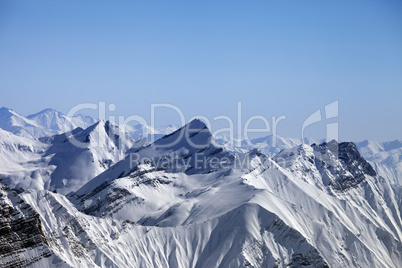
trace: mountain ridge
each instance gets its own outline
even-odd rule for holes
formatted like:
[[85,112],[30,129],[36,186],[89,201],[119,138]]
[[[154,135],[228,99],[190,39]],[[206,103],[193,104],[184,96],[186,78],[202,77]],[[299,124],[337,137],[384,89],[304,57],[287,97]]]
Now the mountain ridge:
[[[10,155],[26,150],[36,157],[36,148],[49,159],[59,159],[59,163],[44,162],[44,167],[52,166],[56,168],[76,151],[95,156],[108,155],[112,150],[126,157],[109,165],[92,180],[81,180],[85,185],[66,196],[45,190],[29,190],[14,194],[31,207],[41,228],[48,253],[41,258],[40,265],[45,267],[54,264],[64,267],[91,266],[125,267],[129,266],[176,267],[239,267],[243,266],[266,267],[340,267],[397,267],[402,261],[402,187],[391,185],[388,178],[382,178],[362,156],[355,144],[332,142],[310,145],[302,144],[282,150],[272,158],[264,154],[262,148],[239,154],[229,152],[222,148],[202,121],[195,120],[152,143],[137,147],[120,142],[129,134],[109,122],[100,121],[85,129],[80,129],[40,140],[19,137],[0,129],[0,137],[15,149]],[[10,204],[3,194],[0,198],[0,210]],[[22,258],[29,258],[32,249],[21,248]],[[77,147],[69,141],[72,137],[82,144]],[[89,170],[92,162],[90,161],[80,169]],[[70,159],[84,163],[77,156]],[[41,252],[33,251],[41,257]],[[14,201],[11,206],[18,207]],[[395,150],[393,143],[390,150]]]

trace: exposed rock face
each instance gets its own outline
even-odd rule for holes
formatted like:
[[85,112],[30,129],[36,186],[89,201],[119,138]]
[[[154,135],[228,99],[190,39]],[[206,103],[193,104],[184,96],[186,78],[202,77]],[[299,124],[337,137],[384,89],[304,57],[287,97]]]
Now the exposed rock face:
[[47,247],[45,238],[43,234],[39,214],[35,212],[32,208],[19,197],[17,193],[11,190],[0,180],[0,266],[4,268],[7,267],[25,267],[35,265],[44,258],[49,258],[52,254]]
[[377,174],[372,167],[360,154],[355,144],[351,142],[345,142],[339,143],[334,140],[327,143],[325,142],[319,145],[314,144],[310,145],[301,145],[294,148],[283,150],[273,158],[280,166],[288,170],[298,177],[321,188],[330,187],[337,191],[344,191],[359,184],[365,180],[366,176],[376,176]]
[[336,190],[345,190],[358,184],[364,180],[366,175],[371,176],[376,176],[376,173],[372,167],[360,154],[355,144],[351,142],[345,142],[339,143],[334,140],[333,141],[326,143],[325,142],[317,146],[313,145],[316,159],[322,161],[322,166],[326,167],[333,177],[330,183]]

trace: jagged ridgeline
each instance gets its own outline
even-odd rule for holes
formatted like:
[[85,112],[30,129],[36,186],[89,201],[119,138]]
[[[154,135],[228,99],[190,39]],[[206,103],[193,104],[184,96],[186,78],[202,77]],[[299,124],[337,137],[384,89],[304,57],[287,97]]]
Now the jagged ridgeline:
[[[12,244],[15,239],[26,242],[4,247],[1,260],[10,267],[118,267],[384,267],[399,267],[402,260],[401,188],[378,175],[373,167],[360,154],[356,144],[331,142],[311,145],[302,144],[284,149],[271,158],[258,149],[241,154],[235,154],[219,146],[203,122],[195,120],[182,128],[151,143],[128,150],[126,156],[85,183],[81,188],[66,195],[45,190],[11,191],[3,183],[1,195],[2,215],[5,232],[1,232],[2,245]],[[15,226],[14,221],[30,223],[30,227]],[[80,130],[82,140],[86,141],[87,135]],[[98,125],[93,128],[105,129],[106,125]],[[93,139],[89,130],[88,144]]]

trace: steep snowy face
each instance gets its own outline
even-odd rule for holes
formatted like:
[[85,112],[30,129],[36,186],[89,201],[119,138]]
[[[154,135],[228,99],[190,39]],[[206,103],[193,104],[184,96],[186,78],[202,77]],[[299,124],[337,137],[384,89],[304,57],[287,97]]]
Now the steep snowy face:
[[150,162],[155,166],[163,169],[169,172],[185,172],[186,174],[203,173],[209,173],[219,169],[219,163],[215,166],[211,161],[212,159],[217,160],[221,160],[225,157],[227,162],[230,162],[233,158],[221,148],[217,146],[210,132],[204,123],[199,120],[194,120],[180,129],[170,134],[165,136],[146,148],[142,148],[136,151],[130,156],[132,164],[136,162],[140,163],[146,161]]
[[39,214],[19,196],[16,192],[9,189],[0,179],[0,266],[5,268],[18,267],[49,267],[52,262],[60,260],[48,248],[48,241],[43,232]]
[[46,130],[53,132],[52,134],[57,134],[66,132],[77,127],[86,128],[96,122],[94,118],[87,116],[80,115],[70,118],[59,112],[53,109],[45,109],[38,113],[27,116],[28,119],[33,121],[39,126]]
[[[123,217],[135,221],[158,222],[162,221],[165,213],[172,215],[172,211],[165,211],[171,207],[188,199],[187,203],[180,208],[183,212],[178,213],[177,216],[169,218],[166,222],[176,217],[173,224],[178,224],[186,221],[191,209],[192,202],[197,202],[198,195],[211,191],[211,186],[217,177],[224,177],[232,172],[234,157],[215,146],[211,134],[201,121],[195,120],[179,130],[157,141],[152,145],[133,152],[126,158],[95,178],[75,193],[69,197],[80,209],[92,215],[102,215],[111,214],[118,218]],[[127,211],[138,211],[134,214],[127,213]],[[244,202],[241,198],[234,203]],[[228,181],[229,185],[235,181]],[[190,194],[194,189],[195,193]]]
[[93,118],[88,116],[78,115],[70,118],[52,109],[46,109],[36,114],[30,115],[26,117],[23,116],[10,109],[4,107],[0,109],[0,128],[19,136],[32,138],[36,138],[63,133],[77,127],[86,128],[97,121]]
[[249,202],[256,203],[275,214],[287,224],[301,233],[318,249],[331,266],[353,266],[393,267],[401,261],[402,237],[402,226],[400,193],[401,188],[391,185],[385,180],[375,175],[372,169],[359,154],[354,144],[330,142],[319,145],[310,146],[304,145],[282,151],[274,160],[279,162],[273,162],[268,158],[258,166],[242,176],[246,184],[261,190]]
[[389,142],[383,142],[365,141],[357,143],[357,147],[364,158],[371,163],[377,173],[381,176],[389,180],[392,184],[402,185],[402,142],[398,140],[393,141]]
[[17,136],[9,132],[0,129],[0,177],[12,188],[35,189],[47,189],[49,182],[51,173],[55,167],[47,164],[51,158],[43,156],[48,149],[50,145],[42,143],[40,141]]
[[17,136],[13,134],[0,129],[0,174],[11,188],[21,188],[25,190],[32,189],[44,189],[53,191],[55,190],[64,194],[78,189],[94,177],[125,157],[126,153],[132,146],[134,142],[130,136],[115,125],[108,122],[101,121],[85,129],[78,128],[70,132],[50,137],[41,138],[37,140]]
[[84,195],[90,192],[97,187],[106,182],[119,178],[128,176],[136,172],[139,164],[148,164],[156,169],[168,172],[183,172],[186,174],[205,174],[220,169],[220,166],[229,165],[235,158],[216,145],[212,136],[205,124],[199,120],[195,120],[180,129],[170,134],[165,136],[152,144],[135,150],[130,150],[129,155],[110,169],[101,174],[95,178],[76,193],[78,195]]
[[[401,261],[402,235],[400,188],[393,187],[387,182],[378,177],[359,154],[353,144],[332,142],[313,146],[303,145],[281,152],[282,162],[275,158],[276,162],[256,150],[233,159],[231,165],[204,173],[194,173],[176,172],[153,165],[151,161],[140,162],[134,169],[119,169],[112,172],[118,165],[100,175],[109,174],[95,184],[89,183],[69,198],[81,212],[93,216],[137,223],[147,227],[151,231],[174,227],[174,231],[189,228],[194,230],[209,223],[217,224],[220,228],[208,227],[213,230],[210,235],[203,232],[196,240],[201,241],[207,237],[206,248],[199,250],[201,264],[214,267],[213,261],[235,267],[240,265],[295,266],[301,262],[309,265],[357,267],[361,266],[392,267]],[[293,247],[302,243],[306,251],[294,255],[290,253],[301,250]],[[172,149],[181,150],[188,146],[174,146],[162,151],[172,153]],[[163,152],[152,148],[153,155]],[[247,163],[244,165],[235,165],[239,162]],[[176,246],[182,243],[175,239]],[[162,139],[161,144],[169,143]]]
[[[106,170],[76,192],[65,196],[45,191],[29,191],[21,194],[22,198],[39,213],[44,235],[52,252],[69,265],[121,267],[127,266],[178,267],[236,267],[243,266],[266,267],[298,267],[302,266],[323,267],[397,267],[402,260],[402,246],[401,189],[378,177],[360,155],[353,144],[332,142],[314,146],[304,145],[284,150],[272,160],[257,149],[235,157],[220,149],[203,123],[198,120],[144,148],[131,150],[132,154]],[[78,129],[71,134],[79,141],[89,145],[98,139],[96,135],[89,134],[96,129],[107,129],[106,124],[94,126],[88,132]],[[63,142],[62,137],[56,136],[53,141]]]
[[35,131],[40,127],[32,120],[30,120],[10,109],[3,107],[1,108],[0,109],[0,128],[3,128],[2,129],[23,137],[32,137],[33,133],[37,132]]
[[333,141],[316,146],[314,146],[315,154],[317,160],[316,164],[322,174],[324,174],[329,177],[330,183],[336,190],[345,190],[358,184],[364,180],[366,176],[376,176],[376,173],[372,167],[360,154],[355,144],[350,142],[337,143],[334,139]]
[[[295,154],[302,148],[295,148],[293,156],[301,161],[306,156],[305,165],[298,165],[294,163],[284,169],[268,158],[259,166],[242,176],[245,183],[260,190],[249,202],[258,204],[267,210],[275,214],[287,224],[302,234],[324,257],[330,266],[338,267],[342,266],[353,267],[367,266],[378,267],[393,267],[401,261],[402,238],[401,211],[398,191],[388,183],[380,178],[366,175],[364,180],[355,186],[343,191],[338,190],[332,185],[317,187],[317,183],[306,178],[307,173],[303,173],[305,166],[313,169],[315,165],[308,165],[311,154],[303,152],[299,155]],[[320,174],[317,170],[317,181]],[[309,153],[315,153],[311,149]]]
[[333,141],[326,143],[325,142],[319,145],[314,144],[311,146],[307,145],[303,145],[290,149],[284,149],[274,157],[274,160],[282,167],[290,171],[296,176],[304,180],[321,188],[331,185],[337,190],[346,190],[351,187],[355,186],[364,180],[365,176],[376,176],[376,173],[369,163],[361,156],[354,143],[346,142],[340,143]]
[[[362,156],[370,163],[376,172],[381,176],[388,179],[393,184],[402,185],[402,142],[398,140],[386,142],[366,141],[368,140],[356,143],[358,150]],[[228,138],[223,135],[218,135],[216,138],[217,143],[227,151],[236,154],[240,155],[256,148],[268,156],[274,156],[284,149],[291,149],[302,144],[301,139],[290,138],[270,135],[270,136],[252,139],[248,142],[245,140],[235,140],[231,142]],[[306,138],[304,142],[306,144],[319,144],[323,142],[315,139]]]
[[244,204],[220,216],[197,223],[172,227],[142,226],[130,221],[122,221],[108,217],[101,218],[86,215],[78,211],[64,196],[44,191],[31,191],[23,194],[23,198],[39,212],[44,225],[43,232],[45,236],[49,238],[49,246],[58,257],[73,267],[81,266],[118,267],[240,267],[244,266],[261,267],[299,267],[303,266],[328,267],[327,263],[317,249],[312,246],[303,235],[286,224],[279,218],[256,204]]
[[323,189],[330,184],[330,178],[326,175],[324,170],[317,168],[316,163],[316,158],[315,153],[313,147],[303,144],[292,148],[284,149],[275,156],[272,160],[285,170],[291,172],[291,176],[296,177],[306,182],[319,188],[319,189]]
[[134,142],[128,134],[124,132],[117,126],[107,121],[100,121],[85,129],[76,129],[70,133],[57,135],[46,141],[52,144],[43,156],[48,157],[52,157],[48,164],[56,167],[51,176],[51,180],[48,190],[56,190],[64,194],[78,189],[94,177],[110,167],[117,162],[125,157],[126,152],[130,149]]

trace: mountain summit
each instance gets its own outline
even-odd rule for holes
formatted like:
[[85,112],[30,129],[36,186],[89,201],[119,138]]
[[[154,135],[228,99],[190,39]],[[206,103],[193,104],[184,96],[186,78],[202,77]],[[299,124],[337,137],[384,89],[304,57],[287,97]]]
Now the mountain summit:
[[183,172],[187,174],[203,174],[212,172],[218,168],[211,166],[210,162],[212,158],[217,159],[227,158],[226,161],[230,161],[233,157],[215,144],[214,139],[207,127],[202,121],[196,119],[174,132],[163,137],[152,144],[135,150],[131,150],[126,158],[119,162],[110,169],[99,175],[82,188],[75,193],[79,196],[88,193],[99,186],[115,179],[127,176],[136,171],[141,164],[147,164],[151,166],[155,169],[160,169],[171,173]]
[[53,109],[45,109],[35,114],[25,117],[8,108],[2,107],[0,110],[0,128],[1,128],[14,134],[20,136],[32,138],[37,138],[59,134],[60,134],[78,127],[86,128],[97,121],[93,118],[88,116],[78,115],[70,118],[59,112]]

